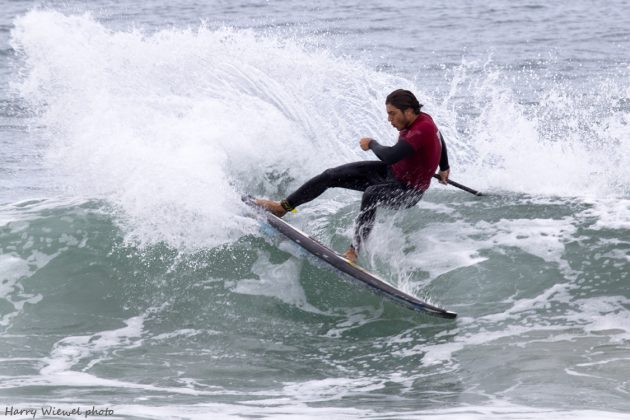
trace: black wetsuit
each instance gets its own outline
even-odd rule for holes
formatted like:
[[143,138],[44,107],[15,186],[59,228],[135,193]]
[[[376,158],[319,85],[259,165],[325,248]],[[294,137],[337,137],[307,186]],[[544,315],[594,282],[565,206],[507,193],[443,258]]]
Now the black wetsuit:
[[[395,178],[391,169],[391,165],[415,153],[413,148],[406,142],[399,140],[395,145],[390,147],[381,145],[373,139],[368,146],[381,161],[364,161],[351,163],[328,169],[308,181],[291,194],[282,203],[287,208],[293,208],[310,201],[322,194],[326,189],[335,187],[363,191],[360,213],[357,218],[353,242],[354,248],[358,251],[373,227],[377,206],[384,206],[397,209],[413,207],[422,197],[424,191],[404,184]],[[449,168],[446,146],[440,134],[442,149],[439,166],[442,171]]]

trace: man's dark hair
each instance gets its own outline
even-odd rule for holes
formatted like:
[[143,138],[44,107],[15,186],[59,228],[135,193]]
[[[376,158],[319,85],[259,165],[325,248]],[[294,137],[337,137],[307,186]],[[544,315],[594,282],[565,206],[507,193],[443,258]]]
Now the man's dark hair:
[[398,89],[389,94],[386,99],[386,104],[390,104],[404,112],[407,109],[411,108],[415,114],[419,114],[420,110],[423,105],[419,103],[417,99],[411,91],[406,90],[402,89]]

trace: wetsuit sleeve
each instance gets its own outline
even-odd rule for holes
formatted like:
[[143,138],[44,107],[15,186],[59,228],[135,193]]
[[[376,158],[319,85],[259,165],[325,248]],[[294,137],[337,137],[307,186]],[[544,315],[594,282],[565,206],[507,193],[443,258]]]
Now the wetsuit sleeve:
[[439,165],[440,171],[444,171],[450,169],[449,163],[448,160],[448,155],[446,145],[443,137],[440,131],[439,135],[442,148],[441,149],[441,156]]
[[400,140],[393,146],[389,147],[380,145],[376,140],[372,140],[369,144],[369,147],[381,161],[387,164],[392,164],[414,154],[414,149],[410,144],[404,141]]

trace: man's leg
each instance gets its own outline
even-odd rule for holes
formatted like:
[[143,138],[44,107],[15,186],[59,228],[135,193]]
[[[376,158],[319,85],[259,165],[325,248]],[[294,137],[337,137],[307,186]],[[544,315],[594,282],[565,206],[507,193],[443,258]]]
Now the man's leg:
[[356,221],[354,238],[352,247],[355,252],[358,252],[373,228],[377,207],[387,207],[396,209],[413,207],[421,198],[424,192],[404,187],[398,183],[387,183],[368,187],[363,194],[361,205],[361,209]]
[[360,162],[351,163],[328,169],[308,181],[291,194],[284,200],[280,202],[269,200],[257,199],[256,203],[271,212],[277,216],[281,217],[288,211],[304,203],[311,201],[316,198],[329,188],[343,188],[364,191],[369,187],[384,181],[387,176],[387,165],[379,161],[362,161]]

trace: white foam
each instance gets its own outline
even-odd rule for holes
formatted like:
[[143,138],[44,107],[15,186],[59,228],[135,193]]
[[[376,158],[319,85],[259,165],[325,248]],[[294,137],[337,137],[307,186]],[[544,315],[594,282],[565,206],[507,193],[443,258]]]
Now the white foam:
[[11,320],[18,315],[23,310],[25,303],[35,304],[42,300],[42,294],[31,294],[25,293],[21,280],[25,278],[33,271],[31,265],[28,261],[9,254],[0,255],[0,299],[4,299],[13,306],[14,311],[2,315],[0,319],[0,326],[5,326],[9,325]]
[[397,218],[413,217],[413,214],[400,214],[382,223],[377,223],[368,243],[367,251],[372,266],[377,266],[382,261],[393,270],[399,287],[413,294],[420,285],[417,281],[409,280],[413,272],[424,271],[429,272],[428,281],[435,279],[441,275],[461,268],[475,265],[487,260],[480,252],[487,250],[498,252],[513,247],[540,258],[548,263],[554,263],[569,276],[573,273],[564,258],[565,244],[574,239],[577,231],[573,218],[568,217],[561,219],[503,219],[493,223],[482,221],[471,224],[463,221],[451,221],[443,223],[432,223],[410,235],[405,233],[397,225]]
[[570,300],[569,290],[570,288],[570,283],[558,283],[542,291],[534,297],[517,299],[511,298],[501,303],[510,303],[512,307],[499,313],[485,315],[479,319],[490,323],[490,324],[504,320],[508,317],[527,312],[536,313],[536,311],[546,308],[551,301],[562,301],[566,302]]
[[599,230],[605,229],[630,230],[630,200],[626,199],[601,199],[599,200],[586,200],[592,207],[582,212],[579,216],[581,218],[596,218],[595,223],[588,228]]
[[236,293],[261,296],[270,296],[275,297],[288,304],[296,306],[303,310],[314,313],[323,313],[320,310],[308,303],[303,289],[299,282],[302,261],[299,259],[292,258],[280,264],[272,264],[267,253],[261,252],[257,260],[252,267],[252,272],[258,276],[258,279],[245,279],[237,281],[231,286],[231,290]]
[[602,296],[580,299],[576,299],[572,302],[577,306],[575,310],[565,315],[566,320],[580,325],[584,331],[597,336],[603,333],[611,343],[622,343],[630,339],[630,311],[626,308],[630,307],[630,299],[624,296]]
[[[60,374],[75,374],[70,369],[82,360],[89,356],[100,355],[105,358],[108,350],[124,346],[128,348],[132,348],[140,346],[142,342],[141,337],[143,328],[144,316],[136,316],[125,321],[126,326],[119,329],[99,332],[91,335],[66,337],[55,344],[49,357],[44,359],[46,366],[41,369],[40,373],[45,377],[49,377],[56,376]],[[102,360],[98,358],[90,361],[88,368]]]
[[348,308],[344,310],[344,317],[340,320],[331,328],[326,332],[326,336],[331,337],[341,337],[346,332],[361,327],[379,319],[382,315],[384,309],[382,303],[376,308],[369,306]]
[[489,404],[485,405],[469,405],[460,407],[418,411],[406,413],[409,418],[435,419],[438,420],[482,420],[489,419],[522,420],[550,419],[585,420],[601,419],[602,420],[628,420],[628,415],[624,413],[619,413],[600,410],[574,410],[566,409],[530,407],[511,403],[506,401],[496,400]]
[[0,284],[0,297],[5,298],[13,288],[16,280],[28,274],[30,270],[28,262],[20,258],[10,255],[4,254],[6,255],[0,255],[0,278],[2,281]]
[[[377,378],[358,378],[338,377],[336,378],[331,378],[286,384],[283,388],[283,398],[290,398],[294,400],[305,402],[312,401],[328,401],[341,399],[350,395],[375,391],[384,388],[384,382]],[[276,403],[275,400],[270,400],[270,403]],[[262,403],[259,400],[258,404]]]
[[[589,90],[573,88],[570,83],[551,83],[547,85],[539,79],[532,80],[531,75],[523,74],[524,80],[535,84],[540,93],[533,98],[536,106],[524,105],[522,95],[514,84],[513,73],[508,78],[504,70],[490,60],[486,62],[464,62],[456,70],[448,100],[454,102],[451,106],[462,111],[466,122],[460,122],[466,129],[466,138],[450,137],[449,151],[454,157],[453,178],[474,180],[477,187],[482,190],[495,189],[542,195],[592,197],[627,197],[630,192],[630,146],[627,127],[630,115],[627,109],[616,109],[609,104],[616,102],[620,89],[626,89],[628,75],[615,75],[601,83],[592,83]],[[467,99],[461,104],[458,97]]]
[[162,340],[167,341],[176,338],[182,337],[187,338],[196,336],[205,333],[212,335],[216,335],[221,334],[217,331],[207,330],[185,329],[182,329],[167,333],[162,333],[152,337],[152,340],[156,340],[160,341]]

